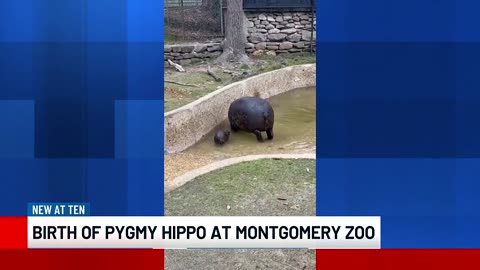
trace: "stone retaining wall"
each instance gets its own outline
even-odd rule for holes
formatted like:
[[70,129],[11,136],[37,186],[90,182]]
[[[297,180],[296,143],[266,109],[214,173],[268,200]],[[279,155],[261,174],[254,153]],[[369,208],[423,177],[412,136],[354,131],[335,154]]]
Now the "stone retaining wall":
[[[297,53],[310,51],[312,19],[314,27],[313,38],[313,51],[315,51],[316,29],[315,15],[313,19],[311,13],[305,12],[285,13],[246,13],[246,22],[247,42],[245,46],[247,53],[255,55],[267,54],[272,55],[290,53]],[[169,59],[182,65],[187,65],[196,60],[215,58],[221,54],[223,50],[221,41],[216,41],[192,44],[164,45],[164,52],[165,62]]]
[[[179,45],[164,45],[164,54],[165,62],[169,59],[182,65],[188,65],[193,61],[208,58],[216,58],[221,54],[223,50],[220,42],[210,42],[206,43],[191,44]],[[165,63],[167,66],[167,62]]]
[[310,13],[247,13],[247,28],[248,34],[247,39],[249,43],[247,43],[247,52],[256,54],[262,51],[272,51],[276,53],[292,53],[306,51],[310,51],[310,46],[312,23],[313,18],[314,33],[313,40],[316,41],[316,24],[315,20]]
[[172,153],[181,152],[199,141],[207,134],[220,124],[227,119],[227,114],[229,106],[234,100],[244,96],[253,96],[257,94],[262,98],[266,98],[280,94],[296,88],[311,87],[316,85],[316,64],[307,64],[305,65],[292,66],[258,75],[226,86],[182,107],[164,114],[165,126],[165,153]]

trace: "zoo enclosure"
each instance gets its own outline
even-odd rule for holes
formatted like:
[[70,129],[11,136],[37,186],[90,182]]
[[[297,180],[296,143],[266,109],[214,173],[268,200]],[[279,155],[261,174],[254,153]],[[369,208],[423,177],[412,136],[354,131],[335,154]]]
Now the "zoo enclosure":
[[[203,41],[208,39],[223,38],[225,30],[225,23],[224,16],[227,6],[228,0],[164,0],[165,27],[166,43],[174,41]],[[244,0],[243,5],[245,12],[293,12],[298,11],[314,13],[316,9],[315,0]]]
[[165,13],[165,19],[164,23],[165,27],[166,42],[172,41],[185,41],[202,40],[214,38],[220,38],[224,36],[223,23],[223,10],[226,5],[226,0],[164,0],[165,6],[164,15]]

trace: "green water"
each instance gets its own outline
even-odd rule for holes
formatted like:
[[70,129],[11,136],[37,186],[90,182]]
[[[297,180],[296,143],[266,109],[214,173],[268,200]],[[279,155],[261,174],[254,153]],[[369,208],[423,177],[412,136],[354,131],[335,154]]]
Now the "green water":
[[314,87],[308,88],[295,89],[268,99],[274,109],[275,119],[273,131],[274,135],[273,140],[267,140],[266,132],[261,132],[265,142],[258,143],[254,134],[240,131],[231,133],[229,141],[224,146],[218,146],[214,144],[213,137],[216,131],[223,129],[228,129],[228,120],[216,128],[201,141],[184,152],[192,154],[201,152],[203,156],[208,153],[213,156],[217,155],[220,157],[256,154],[263,154],[275,152],[279,152],[279,150],[315,150],[316,124],[316,92]]

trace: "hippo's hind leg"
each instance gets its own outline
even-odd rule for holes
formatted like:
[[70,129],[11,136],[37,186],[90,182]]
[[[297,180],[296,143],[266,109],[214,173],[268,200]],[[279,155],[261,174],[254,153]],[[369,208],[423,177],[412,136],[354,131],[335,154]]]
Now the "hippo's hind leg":
[[232,123],[230,123],[231,130],[234,132],[237,132],[239,129],[237,126]]
[[255,134],[258,142],[262,142],[264,141],[261,133],[259,130],[255,130],[253,133]]
[[271,128],[266,130],[268,140],[272,140],[274,135],[273,134],[273,129]]

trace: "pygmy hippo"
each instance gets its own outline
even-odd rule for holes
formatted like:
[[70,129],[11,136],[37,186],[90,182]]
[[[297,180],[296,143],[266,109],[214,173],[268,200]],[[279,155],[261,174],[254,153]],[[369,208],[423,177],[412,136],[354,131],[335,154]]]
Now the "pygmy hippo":
[[266,99],[255,97],[242,97],[232,102],[229,108],[228,117],[232,131],[236,131],[241,130],[253,133],[256,135],[257,141],[263,142],[263,138],[261,132],[265,131],[269,140],[273,139],[274,112],[272,107]]
[[218,130],[214,137],[214,142],[218,145],[222,145],[228,141],[230,133],[230,131],[224,131],[220,130],[219,132]]

